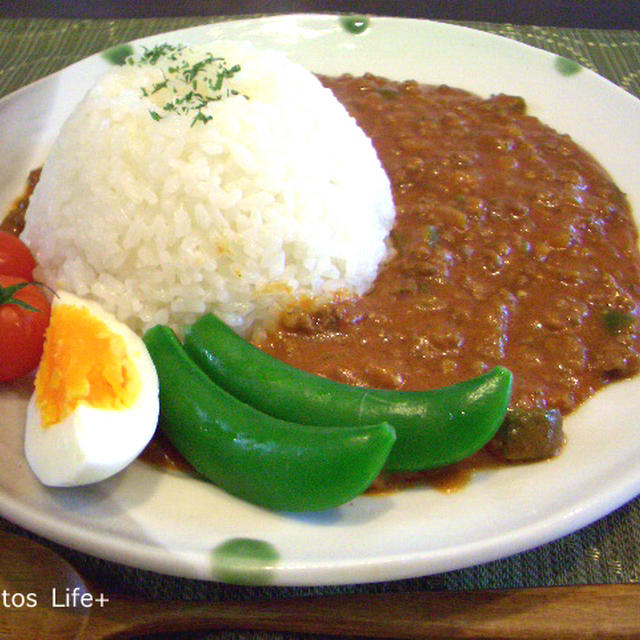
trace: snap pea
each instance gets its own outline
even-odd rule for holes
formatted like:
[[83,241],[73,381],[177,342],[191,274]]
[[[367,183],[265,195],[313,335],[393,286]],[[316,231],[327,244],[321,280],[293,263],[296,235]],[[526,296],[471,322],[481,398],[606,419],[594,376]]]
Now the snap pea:
[[247,342],[212,314],[206,314],[185,329],[184,346],[188,353],[215,382],[240,399],[271,415],[299,423],[327,424],[367,424],[387,421],[396,429],[397,440],[385,465],[386,470],[422,470],[451,464],[464,459],[484,446],[493,436],[504,419],[511,395],[512,373],[503,367],[497,367],[478,377],[444,388],[420,392],[376,390],[342,384],[300,370],[281,362]]
[[344,504],[365,490],[379,473],[395,440],[395,430],[387,423],[368,426],[322,428],[293,424],[264,414],[238,400],[215,384],[188,356],[174,332],[166,326],[155,326],[145,333],[144,341],[156,367],[160,383],[161,427],[172,443],[198,472],[226,491],[246,500],[274,510],[295,511],[312,511],[328,509]]

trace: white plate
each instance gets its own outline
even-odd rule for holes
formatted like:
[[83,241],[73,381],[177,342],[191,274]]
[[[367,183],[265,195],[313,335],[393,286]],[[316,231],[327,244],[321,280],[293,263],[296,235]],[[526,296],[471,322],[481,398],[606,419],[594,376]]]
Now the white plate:
[[[465,490],[448,495],[424,487],[378,497],[362,497],[332,512],[303,515],[274,514],[234,499],[210,484],[160,471],[138,462],[116,477],[90,488],[55,490],[44,489],[33,477],[23,457],[23,418],[29,385],[0,386],[0,511],[7,518],[46,537],[97,556],[156,571],[188,577],[286,585],[307,585],[366,582],[412,577],[473,565],[525,550],[575,530],[610,512],[640,492],[640,379],[616,384],[599,393],[566,421],[569,442],[562,456],[550,462],[478,473]],[[630,198],[634,210],[640,211],[640,184],[637,180],[636,160],[640,146],[640,101],[585,68],[571,74],[560,74],[555,56],[500,37],[468,29],[425,21],[373,18],[365,32],[356,35],[345,30],[336,16],[296,16],[227,22],[142,40],[136,46],[164,42],[197,42],[211,36],[250,38],[260,45],[279,47],[313,71],[331,74],[372,72],[398,79],[413,78],[426,83],[445,83],[486,95],[501,92],[524,96],[532,113],[562,132],[567,132],[599,159]],[[0,101],[0,137],[5,151],[0,159],[0,211],[22,190],[28,170],[40,165],[63,119],[108,62],[95,55]]]

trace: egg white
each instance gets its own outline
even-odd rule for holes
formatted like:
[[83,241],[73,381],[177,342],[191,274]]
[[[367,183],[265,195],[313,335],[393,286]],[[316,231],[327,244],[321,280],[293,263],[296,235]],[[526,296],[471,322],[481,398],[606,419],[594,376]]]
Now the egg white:
[[140,376],[141,386],[140,392],[131,406],[118,410],[97,408],[81,404],[59,423],[43,427],[35,391],[28,403],[25,432],[25,455],[32,470],[38,479],[47,486],[66,487],[89,484],[101,481],[119,472],[132,462],[143,450],[155,432],[159,410],[159,390],[157,374],[150,356],[141,338],[94,302],[84,300],[66,292],[59,292],[52,305],[66,304],[85,308],[95,317],[104,322],[113,333],[122,336],[129,359]]

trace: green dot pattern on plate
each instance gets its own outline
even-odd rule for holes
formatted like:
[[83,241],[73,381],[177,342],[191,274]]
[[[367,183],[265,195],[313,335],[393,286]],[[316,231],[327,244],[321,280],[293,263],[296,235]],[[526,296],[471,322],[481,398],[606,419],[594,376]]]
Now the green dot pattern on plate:
[[279,558],[279,554],[273,545],[263,540],[248,538],[232,538],[221,543],[212,550],[211,558],[213,578],[228,583],[244,585],[264,585],[273,582],[274,574],[273,570],[277,565]]
[[369,26],[369,18],[365,16],[359,16],[353,15],[351,16],[342,16],[340,19],[340,23],[343,29],[348,32],[354,34],[360,34],[367,30]]
[[581,71],[583,67],[577,62],[569,58],[562,56],[557,56],[555,60],[554,65],[555,69],[561,74],[567,76],[575,75]]
[[101,54],[103,58],[113,65],[124,65],[126,58],[133,54],[133,47],[128,44],[121,44],[106,50]]

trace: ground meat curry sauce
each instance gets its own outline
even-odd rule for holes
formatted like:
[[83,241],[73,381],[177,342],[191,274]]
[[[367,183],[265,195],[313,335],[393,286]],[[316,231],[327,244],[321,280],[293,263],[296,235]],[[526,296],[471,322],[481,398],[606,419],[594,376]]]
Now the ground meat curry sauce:
[[[407,390],[435,388],[475,376],[501,363],[514,373],[513,410],[547,410],[565,415],[609,381],[634,375],[639,369],[640,262],[636,231],[626,199],[597,162],[570,140],[526,114],[523,99],[502,95],[485,100],[459,89],[393,82],[370,75],[355,78],[347,75],[337,78],[322,77],[372,139],[392,182],[398,217],[391,239],[396,254],[382,269],[373,289],[361,299],[343,299],[318,309],[293,312],[283,317],[279,329],[258,342],[262,349],[291,364],[345,383]],[[380,478],[377,489],[425,480],[445,490],[461,485],[474,469],[496,459],[481,451],[476,457],[444,472]],[[165,465],[183,467],[178,456],[158,437],[147,451],[145,457]],[[20,212],[14,211],[10,225],[19,225]]]
[[[552,409],[551,430],[537,439],[552,437],[559,413],[566,414],[608,382],[637,373],[640,367],[639,340],[640,265],[636,229],[625,197],[596,161],[566,136],[558,133],[528,115],[522,98],[499,95],[485,100],[458,89],[389,81],[369,75],[359,78],[322,78],[372,138],[392,182],[398,217],[391,240],[397,253],[382,269],[372,291],[361,299],[339,301],[311,312],[292,313],[283,318],[280,329],[259,342],[262,349],[291,364],[345,383],[410,390],[434,388],[475,376],[500,363],[514,372],[513,408],[526,412]],[[459,484],[478,466],[485,466],[490,459],[483,453],[446,474],[397,476],[390,483],[426,480],[446,489]],[[378,486],[390,486],[388,477]]]
[[383,267],[372,291],[361,299],[340,301],[311,313],[291,314],[283,319],[282,327],[261,344],[265,350],[294,365],[344,382],[397,389],[434,388],[474,376],[500,363],[514,371],[513,405],[522,408],[555,408],[567,413],[609,380],[634,375],[640,367],[639,334],[640,271],[636,231],[626,199],[597,162],[564,135],[560,135],[526,114],[523,99],[501,95],[485,100],[458,89],[391,82],[369,75],[362,77],[323,78],[373,140],[393,185],[398,218],[391,239],[398,254]]

